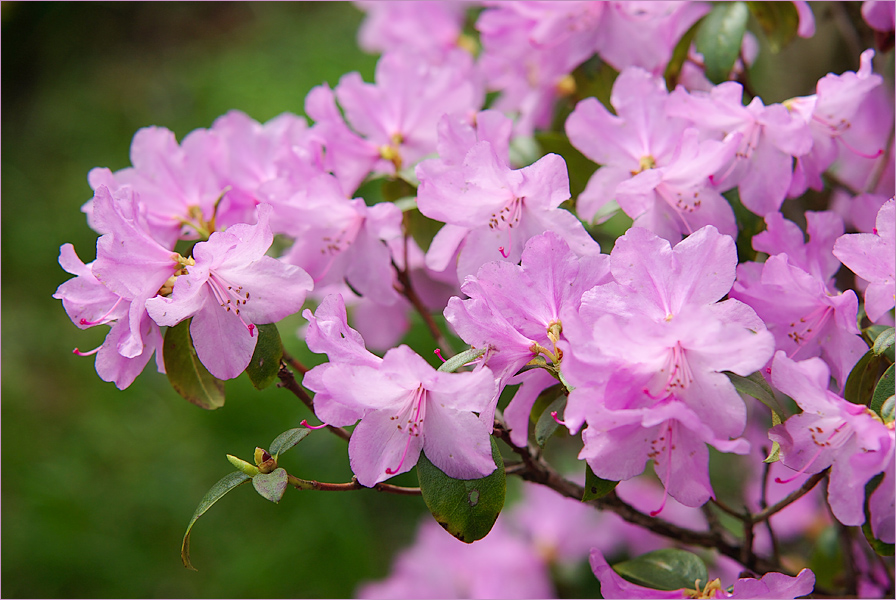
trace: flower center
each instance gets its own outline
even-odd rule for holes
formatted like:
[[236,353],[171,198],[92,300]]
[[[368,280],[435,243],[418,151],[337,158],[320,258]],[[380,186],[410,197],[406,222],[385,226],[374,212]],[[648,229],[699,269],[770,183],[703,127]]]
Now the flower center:
[[241,315],[241,306],[245,307],[250,299],[250,292],[244,291],[242,286],[235,286],[231,284],[215,272],[209,272],[208,282],[213,294],[221,307],[227,312],[233,312],[248,330],[251,336],[254,335],[255,325],[245,321]]
[[491,214],[489,221],[489,228],[493,230],[506,230],[508,233],[508,241],[507,246],[500,246],[499,251],[504,258],[508,257],[512,248],[512,228],[516,226],[520,223],[522,216],[522,209],[525,198],[512,197],[510,201],[503,206],[499,211]]
[[658,392],[651,392],[650,388],[645,388],[644,393],[654,400],[661,400],[675,393],[676,389],[683,389],[689,386],[694,380],[694,375],[687,359],[686,352],[680,342],[676,342],[667,355],[665,365],[658,371],[658,378],[660,382],[665,377],[662,387]]
[[694,599],[711,599],[716,597],[716,591],[721,591],[722,589],[720,579],[716,578],[705,585],[701,591],[699,585],[700,581],[699,579],[695,581],[695,588],[692,590],[686,590],[687,597]]
[[790,358],[799,351],[802,346],[815,337],[835,312],[831,306],[820,306],[805,316],[796,321],[789,324],[789,330],[786,335],[798,346],[788,354],[788,358]]
[[426,399],[426,392],[421,383],[413,393],[410,403],[406,404],[400,413],[389,418],[398,422],[396,427],[400,430],[405,430],[408,437],[405,448],[398,465],[394,468],[387,468],[385,472],[389,475],[394,475],[400,471],[408,453],[411,441],[422,433],[422,425],[425,417]]

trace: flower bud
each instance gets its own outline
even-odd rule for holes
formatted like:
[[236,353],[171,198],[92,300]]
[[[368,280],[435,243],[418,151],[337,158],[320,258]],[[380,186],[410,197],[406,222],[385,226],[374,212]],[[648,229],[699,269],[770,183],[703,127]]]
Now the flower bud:
[[271,472],[277,468],[276,460],[271,456],[269,452],[261,448],[257,447],[254,454],[254,458],[259,472],[267,474]]

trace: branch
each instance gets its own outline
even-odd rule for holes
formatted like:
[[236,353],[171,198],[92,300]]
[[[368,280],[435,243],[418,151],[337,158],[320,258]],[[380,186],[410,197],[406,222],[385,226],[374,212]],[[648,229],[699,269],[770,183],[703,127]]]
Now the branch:
[[289,484],[300,490],[327,491],[350,491],[368,489],[400,495],[421,495],[421,491],[419,487],[406,487],[383,483],[378,483],[370,488],[363,486],[358,482],[356,477],[353,477],[351,482],[345,483],[328,483],[301,479],[287,473],[288,481]]
[[[313,413],[313,400],[303,388],[297,382],[293,374],[285,365],[282,364],[278,374],[280,381],[277,386],[287,389],[299,398]],[[326,428],[339,437],[348,442],[352,434],[349,431],[341,427],[327,425]]]
[[805,481],[803,485],[798,489],[791,493],[783,499],[772,506],[763,510],[759,513],[750,516],[753,523],[757,523],[762,522],[811,491],[818,482],[827,475],[830,467],[814,475]]
[[[679,543],[715,549],[721,553],[740,562],[743,550],[741,546],[727,541],[717,532],[698,531],[681,527],[641,512],[623,501],[613,491],[605,496],[587,503],[598,509],[613,512],[625,520],[655,533],[672,539]],[[495,420],[494,435],[506,443],[522,459],[521,463],[512,465],[508,472],[519,476],[523,479],[544,485],[567,497],[581,500],[584,494],[584,488],[564,478],[541,459],[531,447],[522,448],[514,445],[510,440],[509,431],[501,421]],[[774,571],[787,573],[777,561],[749,553],[747,568],[756,573],[763,574]]]
[[[453,349],[447,339],[442,333],[433,319],[429,311],[425,306],[413,287],[408,271],[400,269],[393,259],[392,264],[395,269],[400,288],[396,288],[399,293],[406,297],[423,320],[431,335],[438,346],[444,351],[454,354]],[[405,258],[405,265],[407,265],[407,258]]]
[[310,369],[302,364],[302,363],[295,358],[290,355],[284,350],[283,355],[283,361],[287,363],[291,367],[297,371],[303,374],[307,373]]

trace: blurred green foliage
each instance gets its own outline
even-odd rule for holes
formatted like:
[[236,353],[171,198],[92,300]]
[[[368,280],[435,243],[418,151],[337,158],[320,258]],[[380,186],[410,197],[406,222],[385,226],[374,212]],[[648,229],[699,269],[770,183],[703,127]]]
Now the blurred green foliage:
[[[125,168],[133,132],[149,124],[169,127],[179,139],[233,108],[263,122],[285,111],[302,114],[305,94],[323,81],[334,87],[343,73],[356,70],[371,82],[376,58],[362,54],[354,40],[363,15],[349,3],[78,3],[2,2],[2,254],[3,303],[2,394],[2,597],[350,597],[360,580],[385,577],[395,549],[407,546],[426,507],[421,499],[364,492],[340,494],[288,491],[279,506],[262,499],[246,485],[225,497],[195,525],[191,555],[199,573],[185,570],[178,551],[189,517],[209,487],[232,468],[224,456],[227,452],[250,460],[253,451],[311,414],[296,398],[273,387],[257,392],[245,376],[226,384],[227,405],[209,413],[181,399],[151,367],[126,391],[98,379],[90,359],[72,355],[72,348],[90,349],[101,343],[106,328],[79,331],[51,295],[69,276],[56,264],[60,245],[71,241],[85,263],[94,259],[96,238],[78,209],[92,194],[85,177],[92,167]],[[857,68],[860,43],[836,34],[838,14],[860,8],[856,2],[832,11],[827,3],[814,4],[819,34],[772,55],[765,46],[752,73],[754,87],[767,103],[810,92],[824,73]],[[311,435],[282,464],[302,478],[347,482],[351,478],[344,441],[323,433]],[[305,322],[298,314],[280,324],[285,349],[308,364],[318,363],[293,333]],[[413,473],[396,478],[398,485],[417,485]]]
[[[209,487],[232,468],[225,453],[251,458],[253,450],[312,414],[285,389],[255,390],[245,376],[226,384],[226,407],[208,413],[180,398],[151,366],[124,392],[98,379],[91,359],[72,355],[72,348],[91,349],[102,342],[106,328],[78,331],[51,295],[69,276],[56,264],[60,245],[71,241],[85,263],[94,259],[96,238],[78,209],[92,194],[85,177],[93,166],[128,167],[130,138],[140,126],[159,125],[172,129],[179,138],[235,108],[263,122],[285,111],[303,114],[304,97],[312,87],[326,81],[333,87],[343,73],[356,70],[371,81],[376,58],[358,51],[355,41],[362,14],[349,3],[2,3],[2,252],[3,306],[2,399],[2,597],[351,597],[358,580],[385,577],[393,550],[407,543],[425,506],[421,499],[360,492],[341,494],[290,491],[276,506],[245,486],[226,497],[195,525],[191,552],[199,573],[184,570],[179,555],[181,539],[192,512]],[[302,477],[339,482],[351,479],[345,443],[321,431],[284,459],[284,466]],[[313,364],[318,357],[303,355],[295,331],[304,320],[296,316],[280,326],[286,349]]]

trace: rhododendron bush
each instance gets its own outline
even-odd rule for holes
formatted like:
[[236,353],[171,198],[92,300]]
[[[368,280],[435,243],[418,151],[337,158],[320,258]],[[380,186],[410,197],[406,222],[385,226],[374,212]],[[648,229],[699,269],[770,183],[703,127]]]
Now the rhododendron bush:
[[[380,55],[373,82],[354,72],[307,92],[304,117],[286,113],[263,124],[235,110],[179,140],[164,126],[145,127],[134,134],[128,169],[93,168],[87,176],[94,195],[81,208],[98,238],[94,255],[65,243],[58,262],[71,276],[55,293],[77,328],[109,327],[103,344],[75,354],[93,357],[99,378],[126,389],[146,367],[166,373],[174,392],[203,409],[225,409],[225,381],[245,374],[256,388],[307,404],[302,422],[271,424],[273,441],[260,440],[253,457],[226,456],[234,468],[202,498],[183,539],[182,562],[191,569],[190,540],[195,522],[220,498],[246,482],[273,503],[289,492],[365,490],[419,496],[432,514],[395,562],[392,574],[357,589],[365,597],[553,597],[578,565],[589,564],[602,597],[892,597],[894,533],[894,315],[896,272],[892,83],[894,3],[864,2],[861,13],[870,44],[853,58],[854,70],[827,74],[801,96],[774,102],[753,90],[750,74],[758,55],[815,35],[813,7],[805,2],[358,2],[366,16],[357,39],[364,50]],[[342,437],[353,479],[328,483],[303,477],[300,442],[309,435]],[[838,556],[819,562],[805,543],[819,527],[833,528],[841,543]],[[311,368],[284,351],[280,336],[297,336],[324,361]],[[522,497],[505,502],[507,480],[524,479]],[[276,324],[297,313],[307,322],[297,331]],[[736,505],[718,498],[719,487],[738,490]],[[429,336],[427,344],[409,343],[411,329]],[[415,472],[416,487],[389,481]]]

